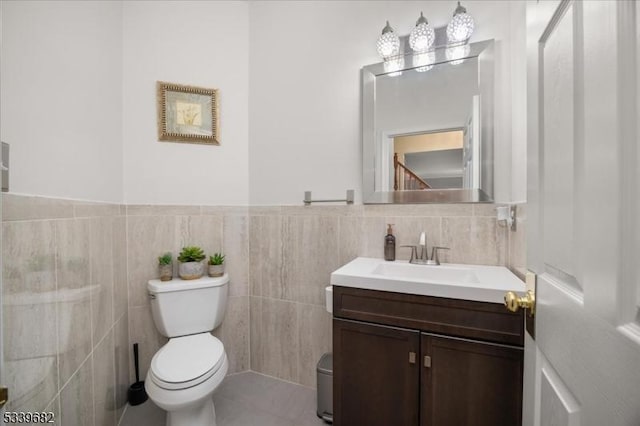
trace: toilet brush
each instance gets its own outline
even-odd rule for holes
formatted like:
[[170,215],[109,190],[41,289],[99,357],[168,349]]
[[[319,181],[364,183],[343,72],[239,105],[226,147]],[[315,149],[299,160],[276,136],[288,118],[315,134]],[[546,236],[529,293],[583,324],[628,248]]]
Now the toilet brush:
[[138,343],[134,343],[133,347],[134,353],[135,372],[136,378],[136,382],[129,387],[128,394],[128,400],[129,404],[133,406],[141,404],[145,402],[148,398],[144,385],[144,381],[140,381],[139,372],[139,364],[138,347]]

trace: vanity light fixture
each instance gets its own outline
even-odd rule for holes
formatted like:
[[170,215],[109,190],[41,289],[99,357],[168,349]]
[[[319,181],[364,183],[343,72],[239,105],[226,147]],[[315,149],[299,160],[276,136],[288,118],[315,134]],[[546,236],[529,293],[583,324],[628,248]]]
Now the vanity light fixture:
[[414,52],[425,52],[432,46],[435,40],[435,31],[429,24],[422,11],[417,21],[415,26],[412,30],[409,37],[409,42],[410,46]]
[[458,0],[458,4],[454,12],[452,19],[447,26],[447,36],[449,43],[457,43],[466,42],[472,35],[474,28],[474,21],[470,14],[468,14],[466,8],[462,6]]
[[[474,19],[458,1],[453,17],[446,27],[447,41],[447,47],[445,53],[447,60],[453,65],[460,65],[470,53],[468,42],[474,30]],[[412,61],[414,69],[418,72],[425,72],[430,70],[434,67],[435,59],[435,53],[432,47],[435,41],[435,31],[421,11],[420,15],[409,35],[408,40],[410,46],[414,53]],[[377,51],[384,61],[385,72],[391,77],[401,75],[404,64],[404,58],[399,58],[401,44],[399,36],[390,25],[388,20],[380,36],[377,40],[376,45]]]
[[385,28],[383,28],[381,36],[378,39],[376,44],[377,50],[380,56],[384,59],[397,55],[399,53],[400,45],[400,40],[398,36],[390,25],[387,20]]

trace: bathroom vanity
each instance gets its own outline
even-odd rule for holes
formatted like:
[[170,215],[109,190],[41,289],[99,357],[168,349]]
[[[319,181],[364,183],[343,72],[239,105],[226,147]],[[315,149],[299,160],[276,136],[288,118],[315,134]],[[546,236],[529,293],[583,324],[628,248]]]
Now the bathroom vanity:
[[334,380],[334,425],[339,426],[358,425],[439,426],[462,425],[513,426],[521,423],[524,323],[522,311],[515,313],[508,312],[500,300],[505,291],[523,291],[525,285],[504,267],[465,265],[445,265],[439,266],[411,265],[405,262],[385,262],[379,259],[358,258],[334,272],[331,279],[332,289]]

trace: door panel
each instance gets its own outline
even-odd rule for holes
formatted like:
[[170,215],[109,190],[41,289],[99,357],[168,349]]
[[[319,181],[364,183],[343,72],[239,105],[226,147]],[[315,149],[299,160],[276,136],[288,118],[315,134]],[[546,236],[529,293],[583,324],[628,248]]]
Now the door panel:
[[580,408],[577,402],[556,373],[548,365],[542,368],[541,377],[541,405],[540,409],[541,417],[541,426],[579,426],[579,422]]
[[574,221],[574,145],[576,141],[574,127],[576,116],[574,112],[574,86],[579,79],[575,74],[578,70],[573,66],[575,53],[574,44],[574,29],[579,18],[579,4],[571,3],[563,11],[558,13],[557,19],[548,27],[540,43],[541,67],[541,98],[543,99],[544,123],[542,135],[544,159],[543,168],[543,179],[546,184],[542,189],[542,206],[544,245],[544,263],[563,273],[571,284],[577,284],[577,280],[573,277],[575,268]]
[[637,367],[640,363],[640,349],[637,344],[623,335],[619,330],[606,320],[592,313],[588,305],[571,293],[560,283],[547,276],[543,276],[539,278],[538,293],[537,345],[549,363],[575,398],[584,408],[584,420],[580,425],[600,426],[605,425],[624,425],[635,426],[640,424],[640,406],[638,402],[638,392],[640,388],[640,375]]
[[[421,338],[422,359],[421,388],[421,426],[449,426],[453,425],[476,426],[513,426],[521,423],[523,348],[424,334]],[[425,366],[424,356],[431,357]]]
[[[334,364],[334,425],[339,426],[353,426],[357,425],[378,426],[418,426],[419,392],[419,332],[393,327],[375,325],[333,318]],[[410,353],[414,354],[412,359]]]
[[640,329],[637,303],[638,297],[637,258],[640,251],[640,215],[638,209],[638,140],[637,136],[638,86],[638,4],[632,1],[532,1],[527,4],[528,108],[528,267],[537,274],[536,341],[526,338],[525,415],[523,423],[528,426],[635,426],[640,425],[640,405],[637,400],[640,387]]

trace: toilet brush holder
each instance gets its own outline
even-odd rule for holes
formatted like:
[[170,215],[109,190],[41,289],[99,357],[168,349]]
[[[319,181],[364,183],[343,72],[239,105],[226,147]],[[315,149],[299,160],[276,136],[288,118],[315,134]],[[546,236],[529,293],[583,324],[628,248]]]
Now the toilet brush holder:
[[140,381],[139,374],[139,365],[138,342],[133,345],[134,354],[135,372],[136,378],[136,382],[129,387],[128,394],[128,401],[131,406],[135,406],[144,403],[148,398],[144,385],[144,381]]

